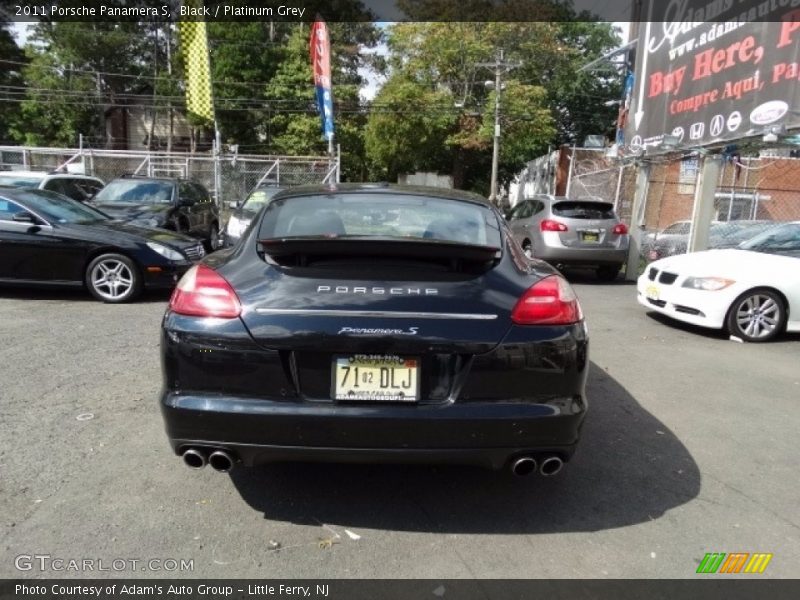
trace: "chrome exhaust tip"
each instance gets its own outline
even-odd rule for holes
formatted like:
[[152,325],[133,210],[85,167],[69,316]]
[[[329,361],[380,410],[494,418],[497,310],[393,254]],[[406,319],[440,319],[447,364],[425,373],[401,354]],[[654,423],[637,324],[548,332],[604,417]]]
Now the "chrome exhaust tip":
[[234,465],[234,461],[231,455],[227,452],[223,450],[217,450],[212,452],[208,460],[209,465],[215,470],[223,473],[230,472]]
[[182,455],[185,465],[193,469],[201,469],[206,466],[207,462],[205,454],[201,451],[197,449],[189,448]]
[[540,472],[542,476],[553,476],[557,474],[562,470],[564,463],[559,457],[554,456],[548,458],[543,461],[540,468]]
[[537,468],[537,461],[531,457],[520,457],[512,462],[511,469],[514,475],[521,477],[529,475],[535,472]]

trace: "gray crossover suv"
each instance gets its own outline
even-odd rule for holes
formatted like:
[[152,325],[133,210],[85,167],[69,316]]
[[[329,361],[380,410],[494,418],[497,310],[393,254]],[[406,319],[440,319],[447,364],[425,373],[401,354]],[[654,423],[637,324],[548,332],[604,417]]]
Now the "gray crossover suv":
[[514,237],[529,257],[541,259],[557,266],[570,266],[595,267],[598,279],[613,281],[627,260],[629,241],[628,228],[618,218],[611,203],[589,198],[574,199],[549,195],[536,195],[517,204],[507,216],[508,223]]

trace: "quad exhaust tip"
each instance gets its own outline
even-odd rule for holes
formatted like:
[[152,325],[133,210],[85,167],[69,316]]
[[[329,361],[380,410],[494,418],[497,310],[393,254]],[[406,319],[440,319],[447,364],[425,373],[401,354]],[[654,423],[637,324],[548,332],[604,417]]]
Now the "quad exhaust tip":
[[537,463],[535,459],[531,457],[522,457],[515,460],[512,464],[511,469],[514,475],[521,477],[529,475],[536,472],[537,467]]
[[208,460],[209,465],[218,472],[226,473],[231,471],[234,465],[234,460],[230,454],[223,450],[217,450],[212,452]]
[[559,457],[553,456],[548,458],[543,461],[540,468],[540,472],[542,476],[553,476],[559,473],[562,469],[564,464],[562,460]]
[[206,466],[207,462],[205,454],[196,449],[190,448],[183,453],[182,456],[184,463],[189,467],[193,469],[201,469]]

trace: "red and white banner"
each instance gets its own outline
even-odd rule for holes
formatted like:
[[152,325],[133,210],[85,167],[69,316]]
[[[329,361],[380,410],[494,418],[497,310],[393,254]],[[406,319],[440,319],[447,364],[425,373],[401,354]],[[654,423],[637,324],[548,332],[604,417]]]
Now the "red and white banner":
[[310,54],[313,71],[313,77],[316,90],[317,104],[321,115],[323,136],[329,140],[333,137],[334,130],[331,86],[330,41],[327,27],[324,21],[318,20],[312,25],[310,43]]

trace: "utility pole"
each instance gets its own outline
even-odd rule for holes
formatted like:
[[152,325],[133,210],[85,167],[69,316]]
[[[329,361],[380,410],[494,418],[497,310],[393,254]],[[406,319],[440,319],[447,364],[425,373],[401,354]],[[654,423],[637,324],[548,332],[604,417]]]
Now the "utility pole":
[[501,78],[502,74],[520,66],[522,63],[512,63],[504,61],[504,50],[499,48],[495,61],[479,63],[475,66],[495,69],[495,81],[493,85],[495,90],[494,128],[492,164],[490,190],[489,200],[494,204],[498,204],[498,169],[500,137],[501,133],[500,122],[500,99],[502,87]]

